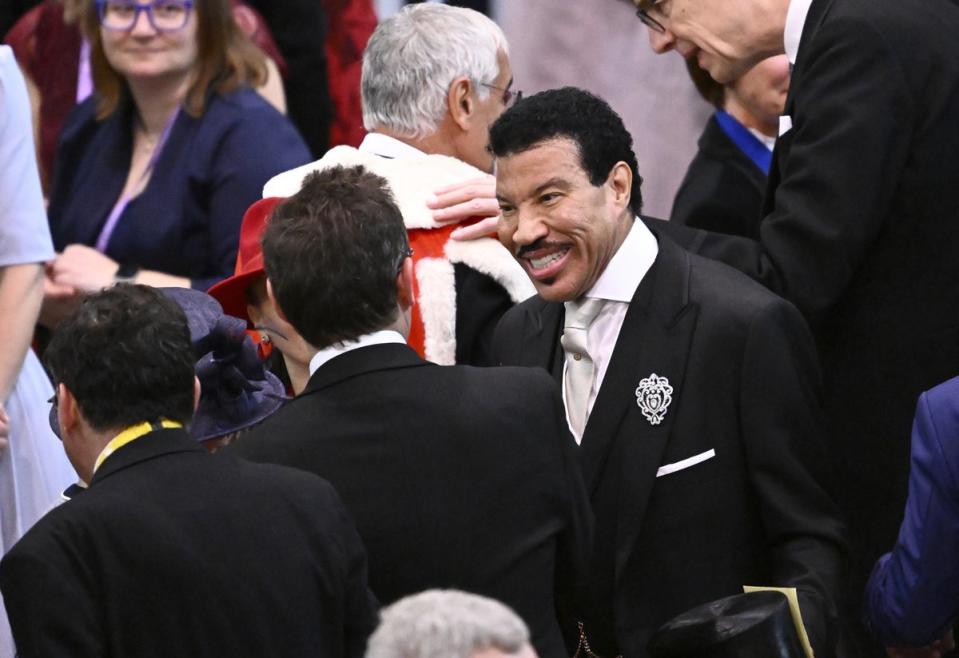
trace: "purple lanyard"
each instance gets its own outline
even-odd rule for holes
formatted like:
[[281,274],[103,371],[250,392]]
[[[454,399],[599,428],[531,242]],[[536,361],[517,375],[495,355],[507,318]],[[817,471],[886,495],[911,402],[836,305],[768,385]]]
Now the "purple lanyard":
[[[104,254],[120,218],[133,197],[128,194],[121,194],[109,215],[95,243],[95,249]],[[150,176],[159,158],[179,113],[179,108],[168,120],[160,136],[143,173],[137,182],[137,188]]]

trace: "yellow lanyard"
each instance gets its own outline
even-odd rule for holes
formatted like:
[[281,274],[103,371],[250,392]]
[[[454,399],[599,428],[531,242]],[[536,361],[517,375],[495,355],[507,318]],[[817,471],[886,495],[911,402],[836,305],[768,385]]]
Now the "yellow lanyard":
[[113,454],[116,450],[161,427],[166,429],[181,428],[182,424],[178,422],[164,419],[155,425],[148,422],[144,422],[127,428],[111,440],[102,451],[99,455],[95,463],[94,472],[101,466],[103,462]]

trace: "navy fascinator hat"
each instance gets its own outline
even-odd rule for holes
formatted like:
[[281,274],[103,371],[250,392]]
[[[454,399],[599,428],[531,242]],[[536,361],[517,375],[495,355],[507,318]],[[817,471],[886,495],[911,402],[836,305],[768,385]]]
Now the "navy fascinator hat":
[[[287,400],[282,382],[266,369],[251,338],[246,332],[246,321],[225,314],[219,303],[207,294],[196,290],[180,288],[165,288],[160,291],[178,304],[186,315],[195,358],[195,372],[201,384],[201,396],[191,427],[191,434],[198,441],[205,441],[229,435],[257,424],[279,409]],[[51,428],[59,438],[60,430],[55,405],[48,414]]]
[[195,372],[201,384],[201,395],[191,428],[191,434],[197,441],[205,441],[229,435],[257,424],[279,409],[286,400],[284,387],[278,378],[266,369],[251,338],[246,332],[246,321],[225,314],[217,301],[203,292],[184,288],[168,288],[161,291],[181,307],[187,318],[196,361]]

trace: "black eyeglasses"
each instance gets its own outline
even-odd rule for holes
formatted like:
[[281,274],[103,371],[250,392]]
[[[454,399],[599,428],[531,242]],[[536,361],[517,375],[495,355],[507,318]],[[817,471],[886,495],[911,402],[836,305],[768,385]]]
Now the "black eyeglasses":
[[661,34],[666,32],[666,30],[662,23],[661,23],[650,15],[649,12],[655,8],[663,0],[655,0],[643,8],[637,8],[636,13],[637,18],[646,26],[656,32]]
[[483,86],[495,90],[503,92],[502,99],[504,106],[508,107],[522,99],[523,92],[519,90],[513,90],[509,88],[504,88],[486,83],[479,83]]
[[408,247],[402,252],[397,259],[396,267],[394,268],[397,273],[401,271],[406,258],[412,257],[414,252],[412,248]]
[[187,24],[193,4],[193,0],[154,0],[146,4],[141,4],[128,0],[97,0],[96,4],[100,23],[103,28],[116,31],[129,31],[134,28],[141,12],[145,12],[151,26],[158,32],[170,32],[182,30]]

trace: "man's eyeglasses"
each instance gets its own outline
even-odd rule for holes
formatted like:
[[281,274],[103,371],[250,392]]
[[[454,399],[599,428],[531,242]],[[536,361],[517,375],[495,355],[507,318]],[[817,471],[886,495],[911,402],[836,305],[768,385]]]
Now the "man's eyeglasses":
[[412,248],[408,247],[399,256],[396,264],[394,268],[397,274],[401,271],[406,258],[412,257],[414,252]]
[[509,88],[504,88],[486,83],[479,83],[485,87],[502,92],[502,101],[505,107],[508,107],[522,99],[523,92],[519,90],[513,90]]
[[649,12],[653,10],[663,0],[654,0],[653,2],[646,4],[646,6],[642,8],[637,8],[636,15],[643,24],[654,31],[661,34],[666,32],[665,26],[656,19],[651,16]]
[[151,26],[158,32],[171,32],[183,29],[187,24],[193,5],[193,0],[155,0],[146,4],[141,4],[127,0],[97,0],[96,4],[99,18],[100,25],[105,29],[118,31],[130,31],[135,26],[141,12],[145,12]]

